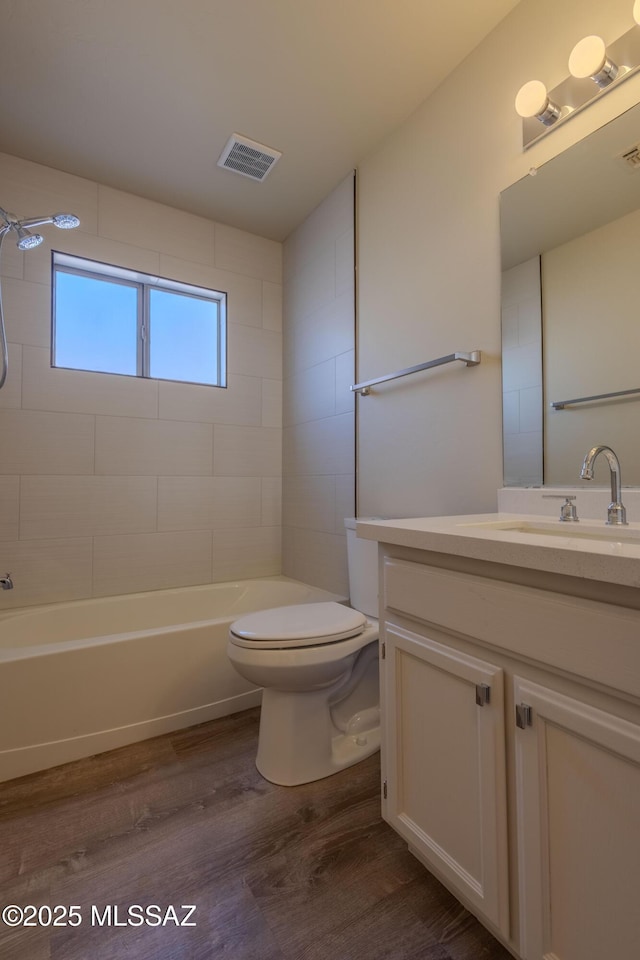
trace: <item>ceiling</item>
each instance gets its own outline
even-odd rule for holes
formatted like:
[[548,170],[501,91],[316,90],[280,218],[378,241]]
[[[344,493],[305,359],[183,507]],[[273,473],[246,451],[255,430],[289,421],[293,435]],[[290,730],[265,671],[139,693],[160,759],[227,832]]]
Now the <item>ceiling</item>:
[[[2,0],[0,11],[0,58],[3,68],[3,95],[0,101],[0,150],[275,239],[283,240],[354,166],[399,125],[518,2],[514,0],[459,0],[454,4],[433,0]],[[234,131],[284,153],[265,181],[258,183],[215,166],[220,153]]]

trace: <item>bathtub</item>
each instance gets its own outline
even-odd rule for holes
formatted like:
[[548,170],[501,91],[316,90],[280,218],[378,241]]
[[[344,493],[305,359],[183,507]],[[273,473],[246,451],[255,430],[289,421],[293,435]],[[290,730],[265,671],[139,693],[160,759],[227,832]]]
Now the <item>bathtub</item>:
[[259,705],[262,692],[236,674],[225,656],[229,623],[244,613],[287,604],[346,599],[283,576],[20,608],[0,615],[0,782]]

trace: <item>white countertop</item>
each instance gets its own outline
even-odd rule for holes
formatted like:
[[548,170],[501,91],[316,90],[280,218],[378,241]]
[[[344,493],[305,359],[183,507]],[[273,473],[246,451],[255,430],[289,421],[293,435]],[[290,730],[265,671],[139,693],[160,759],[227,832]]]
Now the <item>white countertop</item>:
[[[579,523],[570,524],[532,514],[496,513],[486,514],[377,520],[357,520],[357,533],[359,537],[385,543],[599,581],[640,588],[640,523],[635,522],[619,529],[608,526],[600,519],[581,519]],[[529,530],[508,529],[515,525],[532,526]]]

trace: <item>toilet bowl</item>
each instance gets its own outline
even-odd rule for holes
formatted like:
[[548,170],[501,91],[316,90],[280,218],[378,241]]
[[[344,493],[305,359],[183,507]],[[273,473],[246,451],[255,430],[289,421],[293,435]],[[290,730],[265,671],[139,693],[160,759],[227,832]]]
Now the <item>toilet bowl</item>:
[[[355,521],[346,520],[350,579],[357,596],[363,599],[366,612],[336,602],[311,603],[265,610],[242,617],[231,625],[227,650],[232,665],[245,679],[264,688],[256,767],[269,782],[290,786],[321,779],[362,760],[380,748],[378,645],[378,622],[368,611],[377,609],[377,543],[355,540]],[[360,589],[366,580],[369,589]]]

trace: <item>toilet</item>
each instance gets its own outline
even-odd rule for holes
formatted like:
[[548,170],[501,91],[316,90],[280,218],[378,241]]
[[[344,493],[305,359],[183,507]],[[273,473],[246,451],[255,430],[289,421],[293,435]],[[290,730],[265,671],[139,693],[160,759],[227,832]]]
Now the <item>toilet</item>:
[[322,779],[363,759],[380,749],[380,732],[377,598],[377,542],[357,539],[354,519],[346,519],[349,580],[352,607],[331,601],[273,608],[246,615],[231,624],[227,649],[230,661],[241,676],[263,689],[258,751],[255,765],[263,776],[273,783],[290,786]]

